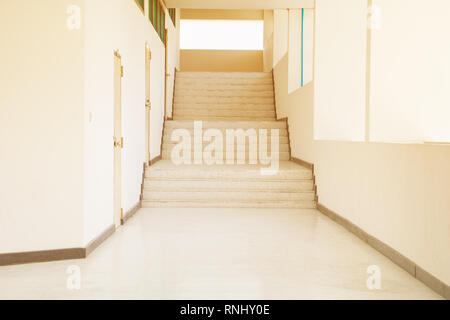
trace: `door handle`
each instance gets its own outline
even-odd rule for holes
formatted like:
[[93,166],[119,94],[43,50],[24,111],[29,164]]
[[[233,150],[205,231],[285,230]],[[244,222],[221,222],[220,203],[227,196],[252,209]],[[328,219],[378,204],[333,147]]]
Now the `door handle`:
[[122,150],[124,147],[124,138],[122,137],[121,136],[120,140],[118,140],[114,137],[113,136],[114,142],[114,147],[120,147]]

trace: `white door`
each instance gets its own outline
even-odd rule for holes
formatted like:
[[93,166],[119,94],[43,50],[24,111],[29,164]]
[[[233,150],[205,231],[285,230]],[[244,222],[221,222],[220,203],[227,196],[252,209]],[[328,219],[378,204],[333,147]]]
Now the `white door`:
[[146,160],[147,164],[150,164],[151,157],[150,152],[150,135],[151,113],[150,90],[150,71],[151,55],[151,51],[146,44],[145,51],[145,107],[145,116],[146,128],[145,132]]
[[121,154],[123,146],[122,129],[122,105],[121,101],[122,95],[122,81],[123,71],[121,61],[121,57],[117,51],[114,54],[114,141],[114,192],[114,223],[116,228],[120,226],[123,213],[121,203]]

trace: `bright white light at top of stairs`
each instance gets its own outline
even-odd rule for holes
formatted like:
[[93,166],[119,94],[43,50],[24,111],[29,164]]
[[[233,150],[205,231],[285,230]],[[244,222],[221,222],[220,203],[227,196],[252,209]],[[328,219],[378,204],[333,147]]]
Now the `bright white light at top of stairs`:
[[224,50],[263,50],[263,21],[259,20],[181,20],[180,35],[180,49]]

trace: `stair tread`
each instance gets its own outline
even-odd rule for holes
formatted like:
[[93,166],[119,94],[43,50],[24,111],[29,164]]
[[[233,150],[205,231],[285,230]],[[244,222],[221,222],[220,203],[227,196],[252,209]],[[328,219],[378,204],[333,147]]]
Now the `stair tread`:
[[223,84],[205,83],[201,84],[197,83],[189,83],[184,82],[176,84],[176,90],[194,90],[198,91],[209,90],[230,91],[228,92],[241,91],[255,92],[266,91],[273,91],[273,85],[269,84],[243,84],[239,85],[231,84]]
[[272,78],[272,72],[213,72],[191,71],[181,71],[177,73],[177,77],[180,78]]
[[199,182],[206,183],[204,182],[233,183],[256,183],[259,185],[266,183],[287,183],[285,184],[294,183],[308,183],[312,182],[312,178],[294,179],[290,180],[280,179],[279,180],[275,179],[270,179],[266,180],[262,179],[258,179],[244,178],[246,179],[231,177],[225,177],[219,180],[213,178],[205,177],[195,177],[191,178],[179,177],[174,176],[172,177],[166,177],[162,178],[156,177],[145,177],[144,180],[145,183],[162,182],[188,182],[192,183]]
[[[274,126],[280,128],[286,128],[286,124],[285,121],[280,121],[275,119],[271,120],[260,121],[256,120],[252,121],[253,120],[235,121],[231,120],[209,121],[203,121],[203,128],[208,127],[215,128],[219,126],[223,127],[232,128],[239,127],[262,128],[266,127],[271,128]],[[170,127],[183,126],[187,128],[194,126],[193,120],[169,120],[165,122],[166,127]]]
[[214,192],[147,192],[143,194],[143,200],[156,200],[160,201],[165,200],[169,201],[186,200],[193,201],[193,200],[216,201],[224,200],[231,201],[240,201],[244,202],[263,201],[263,202],[270,201],[314,201],[314,193],[311,192],[307,193],[261,193],[255,192],[251,193],[247,192],[218,192],[212,191]]
[[[199,164],[185,165],[176,165],[170,160],[161,160],[151,166],[147,166],[146,170],[147,172],[156,171],[166,170],[177,171],[183,171],[187,169],[191,170],[204,171],[212,171],[245,172],[255,172],[259,174],[259,169],[267,167],[259,164],[253,165],[249,164],[241,165],[203,165]],[[279,161],[279,173],[296,172],[311,173],[311,169],[302,166],[298,164],[291,161]]]
[[246,202],[240,201],[204,201],[200,200],[192,201],[187,200],[175,201],[156,201],[152,200],[150,201],[145,200],[141,202],[143,207],[191,207],[224,208],[224,207],[231,208],[294,208],[315,209],[317,205],[315,201],[304,200],[302,201],[251,201]]
[[[278,192],[270,190],[271,191],[265,191],[257,190],[251,191],[249,190],[248,192],[253,194],[266,195],[278,194],[279,193],[294,195],[299,194],[312,194],[315,192],[312,190],[308,190],[288,191]],[[151,193],[155,194],[162,193],[173,193],[178,194],[182,193],[187,194],[205,194],[205,190],[198,190],[191,189],[187,190],[178,190],[162,191],[152,190]],[[223,191],[220,190],[210,189],[208,194],[215,194],[240,195],[243,193],[239,191],[231,191],[227,190]],[[151,192],[144,190],[144,195],[147,191],[149,193]]]
[[[182,116],[174,116],[175,120],[189,120],[196,121],[194,120],[212,121],[217,120],[215,121],[228,120],[233,117],[217,116],[213,116],[203,115],[205,116],[185,115],[186,116],[180,115]],[[238,121],[242,121],[254,119],[256,118],[254,116],[250,116],[246,117],[238,116],[240,117],[235,117],[237,122]],[[260,119],[262,121],[270,120],[276,117],[270,117],[265,118],[259,117],[256,119]]]
[[238,96],[232,97],[210,96],[182,96],[184,97],[174,96],[174,103],[186,102],[197,103],[202,103],[206,104],[210,103],[231,104],[241,103],[260,104],[273,104],[274,102],[273,97],[260,97],[256,96],[250,97],[244,97]]
[[[302,193],[308,193],[313,194],[314,192],[313,188],[308,189],[304,189],[297,187],[293,187],[289,188],[285,187],[277,189],[276,188],[270,189],[265,188],[263,192],[262,189],[245,187],[234,187],[230,188],[208,187],[200,188],[202,187],[195,187],[189,186],[189,192],[198,193],[212,192],[215,193],[227,193],[236,192],[241,193],[243,192],[251,194],[254,193],[287,194]],[[145,189],[144,193],[165,192],[177,192],[175,193],[188,192],[184,190],[186,190],[187,186],[180,187],[166,186],[168,187],[159,186],[145,185]]]
[[273,104],[269,104],[265,105],[261,104],[256,105],[246,104],[238,105],[240,104],[227,104],[223,105],[217,104],[208,104],[182,103],[174,103],[174,111],[183,110],[193,110],[197,111],[202,110],[215,110],[232,111],[236,110],[253,111],[257,112],[262,111],[275,111]]
[[243,109],[239,110],[227,109],[214,109],[206,108],[200,109],[191,108],[193,109],[186,108],[174,110],[174,114],[196,114],[201,115],[199,114],[208,115],[228,116],[232,117],[234,116],[251,115],[256,116],[260,115],[271,116],[274,120],[275,111],[270,109],[264,110],[259,110]]

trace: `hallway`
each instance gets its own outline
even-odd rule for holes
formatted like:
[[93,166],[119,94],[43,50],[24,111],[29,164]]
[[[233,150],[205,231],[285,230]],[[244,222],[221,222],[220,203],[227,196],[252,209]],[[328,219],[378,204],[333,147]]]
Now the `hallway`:
[[[315,210],[298,209],[205,209],[155,208],[141,210],[112,236],[86,259],[0,267],[0,299],[104,299],[348,299],[441,299],[441,297],[362,241]],[[367,275],[366,270],[369,265],[378,265],[381,270],[381,290],[369,290],[366,286]],[[66,289],[67,269],[71,264],[81,268],[81,290],[70,290]]]
[[442,41],[450,29],[450,0],[418,1],[362,0],[60,0],[26,1],[1,0],[0,5],[1,36],[3,40],[0,106],[1,133],[4,137],[0,171],[0,299],[252,299],[450,299],[450,122],[450,42]]

